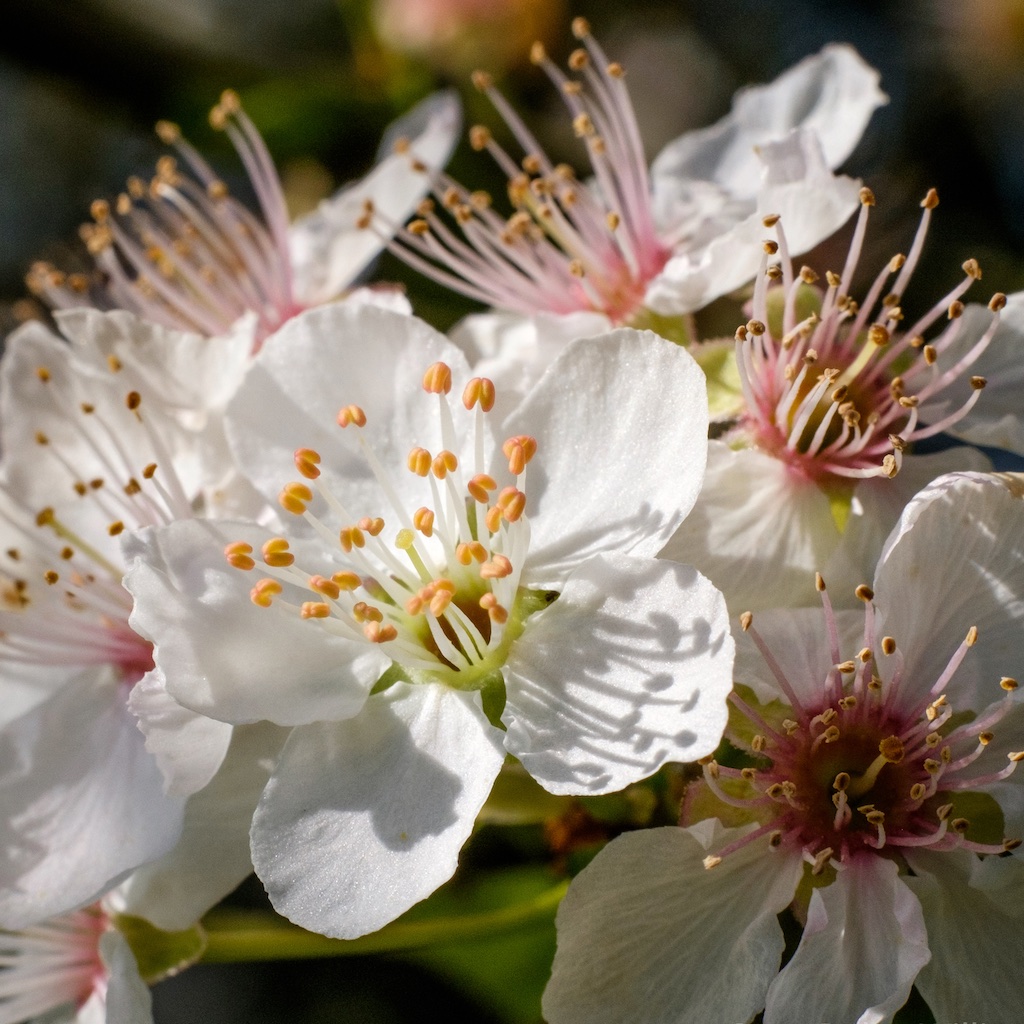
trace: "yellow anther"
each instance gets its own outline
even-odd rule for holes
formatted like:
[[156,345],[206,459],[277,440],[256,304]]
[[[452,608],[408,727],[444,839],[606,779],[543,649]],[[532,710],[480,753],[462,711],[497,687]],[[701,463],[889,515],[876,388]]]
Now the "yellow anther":
[[976,626],[971,626],[968,631],[965,638],[965,644],[969,647],[973,647],[977,641],[979,633]]
[[569,68],[574,71],[581,71],[589,65],[589,55],[585,49],[580,48],[573,51],[570,55],[567,62]]
[[927,792],[927,788],[924,784],[919,782],[913,785],[910,790],[910,796],[912,800],[916,802],[922,800],[925,796]]
[[308,504],[313,498],[313,493],[310,488],[300,482],[293,482],[286,485],[279,494],[278,501],[282,508],[295,515],[301,515],[305,513]]
[[882,651],[885,655],[890,656],[895,653],[897,645],[895,639],[890,636],[884,636],[881,641],[881,647]]
[[149,463],[144,468],[142,472],[144,479],[152,479],[156,472],[158,467],[156,463]]
[[287,567],[294,563],[294,556],[289,550],[289,542],[284,538],[277,537],[271,539],[264,543],[261,550],[265,564],[272,567]]
[[862,205],[867,206],[874,206],[876,201],[873,191],[866,187],[862,187],[859,192],[859,198]]
[[993,312],[1000,312],[1005,306],[1007,301],[1007,297],[1004,293],[996,292],[989,301],[988,308]]
[[472,542],[462,542],[457,545],[455,551],[456,558],[459,563],[467,567],[474,560],[482,564],[487,558],[487,550],[481,542],[477,541]]
[[740,614],[739,619],[742,631],[746,632],[750,627],[753,621],[753,615],[750,611],[746,611]]
[[226,559],[231,566],[242,571],[248,571],[255,567],[255,560],[251,557],[253,550],[252,545],[239,541],[228,544],[224,550]]
[[509,459],[509,472],[517,476],[523,472],[526,466],[536,454],[537,448],[537,440],[531,436],[523,435],[507,438],[502,447],[503,454]]
[[939,203],[939,197],[936,189],[931,188],[921,202],[921,207],[930,210],[935,208]]
[[495,594],[488,592],[481,597],[478,602],[479,606],[487,612],[490,619],[499,624],[504,624],[508,618],[508,612],[506,608],[500,604]]
[[383,614],[378,608],[365,602],[357,602],[353,607],[352,612],[353,616],[357,622],[361,623],[372,622],[383,622]]
[[430,599],[429,606],[430,613],[435,617],[441,617],[452,602],[454,594],[446,588],[442,589],[437,589]]
[[770,214],[762,217],[762,223],[765,228],[772,228],[781,220],[781,216],[777,214]]
[[983,746],[987,746],[994,738],[994,734],[990,731],[982,731],[978,737],[979,743]]
[[454,471],[459,465],[457,456],[452,452],[448,450],[442,450],[433,460],[431,464],[431,469],[434,475],[438,479],[445,479],[449,473]]
[[119,535],[124,531],[125,527],[124,522],[117,520],[108,525],[108,534],[113,537]]
[[890,333],[886,327],[881,324],[876,324],[871,325],[868,329],[867,334],[868,341],[877,346],[882,347],[888,344],[891,338]]
[[385,524],[383,519],[379,517],[362,517],[357,524],[359,529],[375,537],[381,533]]
[[358,574],[350,571],[342,571],[332,575],[331,580],[335,584],[343,591],[353,591],[361,585],[362,581]]
[[316,479],[320,474],[321,470],[317,467],[321,461],[321,457],[319,453],[312,449],[306,448],[300,448],[295,451],[294,456],[294,460],[296,467],[300,474],[308,479]]
[[489,493],[497,488],[497,483],[492,477],[486,474],[477,474],[468,482],[467,489],[470,495],[475,501],[486,504],[489,500]]
[[706,870],[710,870],[721,864],[722,858],[715,855],[708,855],[703,860],[703,865]]
[[1002,677],[999,684],[1002,689],[1007,692],[1014,692],[1018,687],[1018,682],[1014,679],[1010,677]]
[[337,600],[341,593],[341,589],[336,582],[319,575],[313,575],[308,582],[309,588],[315,592],[332,600]]
[[435,520],[435,514],[431,509],[424,507],[420,507],[413,515],[412,520],[415,528],[427,537],[433,536],[433,528]]
[[53,570],[49,570],[44,573],[44,579],[47,584],[52,585],[56,584],[59,580],[59,574]]
[[354,548],[363,548],[365,545],[365,535],[361,529],[357,526],[348,526],[340,529],[339,534],[339,543],[343,550],[348,554]]
[[140,407],[142,399],[140,393],[136,391],[129,391],[125,397],[125,406],[131,411],[135,411]]
[[314,602],[310,601],[302,604],[300,608],[300,615],[302,619],[319,618],[327,618],[331,615],[331,610],[328,604],[321,602]]
[[382,625],[375,621],[366,623],[363,627],[363,632],[365,637],[372,643],[384,643],[396,639],[398,635],[397,630],[392,624]]
[[513,571],[513,567],[509,559],[505,556],[500,554],[496,554],[489,560],[482,563],[479,570],[481,578],[486,579],[494,579],[503,578],[511,575]]
[[439,361],[431,365],[424,374],[422,383],[423,389],[429,393],[438,394],[448,394],[452,386],[452,371],[445,363]]
[[350,425],[354,425],[361,428],[366,425],[366,415],[364,411],[360,406],[352,404],[341,408],[337,415],[337,421],[338,425],[344,428]]
[[270,607],[272,603],[273,597],[281,593],[283,588],[279,582],[270,578],[265,578],[258,581],[256,585],[250,590],[250,599],[252,603],[264,608]]
[[496,504],[488,509],[485,515],[485,524],[488,530],[492,535],[499,531],[503,517],[503,509]]
[[429,451],[420,447],[414,447],[410,452],[407,459],[407,466],[409,470],[418,476],[425,477],[429,475],[431,467],[432,459]]
[[462,399],[464,407],[468,410],[479,404],[483,412],[490,412],[494,405],[496,396],[495,386],[489,378],[474,377],[468,382],[464,389]]
[[524,513],[526,505],[526,494],[514,487],[506,487],[500,493],[495,506],[501,509],[502,516],[510,523],[518,521]]

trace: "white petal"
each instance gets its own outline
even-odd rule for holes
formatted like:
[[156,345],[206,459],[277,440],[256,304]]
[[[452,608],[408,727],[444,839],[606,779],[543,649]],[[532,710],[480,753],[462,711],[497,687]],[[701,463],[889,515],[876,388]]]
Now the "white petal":
[[756,149],[801,127],[817,133],[829,167],[837,167],[852,153],[875,109],[888,100],[879,88],[880,76],[848,45],[832,45],[795,65],[770,84],[740,90],[735,96],[731,113],[711,127],[684,135],[667,146],[651,165],[654,190],[671,189],[675,179],[696,179],[715,182],[737,196],[752,197],[757,191],[760,170]]
[[288,234],[297,296],[307,306],[329,301],[350,284],[385,245],[374,231],[357,227],[367,201],[371,201],[380,215],[377,221],[402,226],[425,193],[432,187],[435,172],[445,164],[461,132],[461,107],[454,92],[438,92],[426,99],[390,128],[384,145],[390,150],[389,140],[406,139],[411,145],[406,153],[388,152],[367,176],[321,203],[317,210],[296,221]]
[[533,435],[538,441],[538,454],[528,469],[526,490],[531,533],[526,579],[538,582],[555,582],[592,553],[613,552],[654,555],[693,505],[701,484],[706,456],[708,415],[705,378],[688,352],[650,332],[620,329],[599,338],[576,340],[564,351],[505,425],[507,433]]
[[1016,858],[987,858],[983,861],[968,853],[914,854],[911,859],[916,877],[907,877],[906,882],[921,902],[927,924],[932,959],[917,978],[917,986],[938,1021],[1014,1021],[1024,1019],[1024,994],[1020,982],[1020,937],[1024,904],[1024,862]]
[[117,931],[109,931],[100,937],[99,944],[101,958],[109,973],[106,995],[106,1009],[105,1024],[153,1024],[150,990],[140,977],[137,963],[125,939]]
[[432,684],[415,686],[399,683],[368,701],[361,715],[345,723],[304,726],[293,731],[253,820],[252,859],[276,909],[301,926],[335,937],[352,938],[378,929],[430,894],[454,873],[460,850],[500,768],[504,756],[498,731],[488,724],[476,696]]
[[611,842],[573,882],[557,914],[558,944],[552,975],[543,1000],[544,1017],[552,1024],[684,1024],[732,1024],[749,1020],[763,1005],[768,985],[777,972],[784,941],[776,915],[791,901],[803,868],[799,857],[765,851],[763,843],[740,848],[711,870],[704,869],[703,857],[742,835],[741,830],[724,830],[713,820],[691,829],[662,828],[624,834]]
[[[1024,292],[1009,295],[998,327],[988,347],[971,366],[969,372],[986,378],[987,384],[981,398],[966,417],[948,429],[947,433],[976,444],[1005,449],[1024,456],[1024,408],[1021,401],[1024,378]],[[956,324],[958,332],[955,341],[940,354],[935,366],[936,373],[951,367],[977,343],[991,323],[993,314],[986,306],[971,304]],[[924,405],[919,412],[923,422],[934,422],[957,409],[968,397],[965,385],[953,385],[950,396]]]
[[705,228],[686,244],[680,244],[660,274],[648,286],[644,304],[656,312],[670,317],[701,308],[713,299],[733,291],[754,279],[763,258],[764,216],[779,214],[790,253],[797,256],[835,233],[858,207],[860,182],[846,177],[833,175],[826,164],[816,135],[803,129],[777,141],[761,145],[757,155],[762,164],[758,195],[744,208],[734,204],[714,217],[719,229],[711,233]]
[[241,318],[227,335],[213,338],[172,329],[147,321],[123,310],[104,312],[84,307],[57,312],[55,317],[62,332],[72,343],[81,357],[95,361],[98,369],[106,371],[108,358],[113,357],[133,372],[167,405],[198,413],[222,408],[237,388],[247,368],[254,345],[256,319],[252,313]]
[[918,972],[930,959],[921,904],[898,876],[897,863],[881,857],[868,856],[846,863],[831,885],[813,890],[804,931],[797,951],[769,989],[764,1024],[829,1021],[874,1024],[887,1022],[906,1001]]
[[416,444],[434,452],[443,447],[434,398],[421,391],[424,371],[436,360],[449,364],[459,389],[469,380],[469,368],[462,353],[423,321],[371,306],[340,303],[318,308],[292,318],[266,342],[227,413],[227,433],[240,468],[273,505],[283,485],[295,478],[294,451],[300,447],[310,447],[321,453],[322,482],[344,498],[354,516],[387,515],[389,507],[367,464],[356,428],[342,429],[335,422],[339,408],[355,403],[364,409],[368,422],[361,432],[385,467],[389,467],[399,496],[409,501],[409,513],[423,503],[422,480],[404,469],[409,450]]
[[557,602],[532,617],[512,649],[505,668],[507,702],[503,717],[508,727],[504,745],[545,788],[554,793],[589,794],[613,792],[650,775],[668,761],[692,761],[715,750],[727,719],[726,698],[732,686],[733,644],[722,594],[690,567],[669,562],[601,554],[586,561],[569,577]]
[[146,749],[154,757],[164,776],[166,794],[175,797],[184,797],[203,789],[219,768],[231,739],[231,726],[199,715],[177,703],[168,693],[162,671],[155,669],[145,675],[132,689],[129,699],[129,706],[146,738]]
[[908,664],[900,698],[907,701],[919,700],[939,676],[972,625],[978,627],[980,638],[959,667],[949,692],[954,708],[982,708],[1001,695],[997,685],[1001,676],[1024,678],[1024,536],[1024,492],[1020,478],[957,472],[938,479],[909,504],[887,542],[874,580],[879,632],[894,636]]
[[[759,611],[753,618],[753,626],[769,650],[787,682],[801,704],[812,705],[821,701],[827,676],[833,666],[823,610],[819,608],[784,608]],[[734,674],[735,681],[751,688],[762,702],[781,700],[787,705],[791,703],[748,632],[737,630],[736,635],[736,660]],[[839,609],[835,614],[842,658],[851,657],[864,646],[864,611]]]
[[266,531],[249,524],[192,520],[142,532],[125,540],[124,553],[129,566],[124,583],[135,599],[131,627],[155,643],[154,656],[173,698],[193,711],[236,724],[266,719],[281,725],[345,718],[357,713],[374,683],[390,660],[369,645],[337,637],[277,605],[264,609],[251,604],[248,593],[257,576],[229,567],[223,553],[227,540],[247,540],[256,548],[269,537]]
[[165,931],[185,930],[238,885],[252,872],[249,844],[249,829],[255,809],[289,731],[266,723],[236,727],[230,749],[218,773],[205,789],[191,797],[186,805],[181,840],[169,854],[133,872],[116,893],[119,912],[143,917]]
[[828,561],[820,569],[828,583],[833,602],[837,604],[851,604],[855,587],[872,580],[886,539],[898,520],[904,508],[919,491],[940,475],[959,470],[984,472],[991,468],[990,460],[975,449],[960,446],[943,451],[924,455],[907,455],[898,474],[894,478],[876,477],[859,481],[842,537]]
[[827,498],[818,486],[789,469],[783,462],[750,448],[734,451],[722,442],[711,441],[705,483],[693,511],[664,548],[662,557],[693,564],[724,592],[733,614],[767,607],[818,603],[814,588],[814,573],[822,569],[840,536]]
[[5,849],[0,864],[0,925],[14,929],[67,911],[97,897],[131,869],[168,851],[181,833],[182,802],[164,797],[162,776],[126,706],[124,691],[115,680],[86,673],[0,733],[0,829],[5,837]]
[[606,333],[612,329],[612,323],[601,314],[586,312],[558,315],[541,313],[530,317],[508,311],[470,315],[458,323],[448,336],[465,352],[476,374],[492,379],[496,387],[495,415],[503,419],[514,409],[569,343],[577,338],[590,337]]

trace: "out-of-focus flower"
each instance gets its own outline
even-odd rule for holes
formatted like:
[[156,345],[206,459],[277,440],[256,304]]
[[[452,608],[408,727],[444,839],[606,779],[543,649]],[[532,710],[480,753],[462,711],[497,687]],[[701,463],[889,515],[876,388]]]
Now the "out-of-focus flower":
[[[279,503],[297,519],[276,537],[250,524],[181,523],[140,533],[129,545],[136,558],[125,580],[136,601],[132,624],[153,641],[171,693],[187,707],[234,723],[264,719],[294,727],[252,825],[253,861],[276,907],[300,925],[347,938],[379,928],[447,880],[506,753],[511,751],[543,786],[556,793],[607,793],[717,744],[731,672],[731,646],[720,595],[690,568],[652,558],[697,496],[706,441],[703,376],[686,352],[652,334],[623,330],[569,348],[499,432],[493,423],[494,386],[471,375],[460,351],[420,321],[379,310],[330,306],[297,316],[266,344],[228,412],[228,426],[237,460],[264,494],[279,493],[282,467],[293,461],[303,479],[284,486]],[[460,403],[447,396],[457,378],[468,380]]]
[[[942,478],[911,503],[886,546],[871,588],[858,588],[865,612],[834,613],[819,578],[826,623],[810,608],[742,617],[746,637],[737,650],[735,713],[726,735],[745,755],[745,767],[729,768],[710,759],[683,801],[685,827],[637,832],[615,840],[576,880],[559,912],[559,947],[544,1007],[552,1024],[630,1019],[645,1024],[694,1019],[716,1024],[746,1020],[763,1008],[766,1024],[810,1020],[881,1021],[891,1019],[916,984],[938,1020],[1016,1018],[1024,1009],[1013,966],[1018,956],[1024,871],[1019,857],[1002,856],[1020,846],[1021,804],[1016,765],[1024,756],[1024,721],[1015,680],[999,673],[1024,667],[1019,619],[1024,613],[1024,509],[1019,482],[969,473]],[[779,973],[784,941],[777,915],[790,905],[804,929],[799,946]]]
[[96,263],[97,274],[64,274],[47,264],[37,263],[26,278],[31,291],[55,309],[85,306],[128,310],[161,325],[207,336],[224,336],[245,313],[255,314],[255,346],[297,311],[336,298],[381,250],[375,239],[354,226],[364,203],[370,200],[400,222],[431,186],[433,172],[446,161],[460,127],[459,104],[451,93],[431,96],[388,131],[396,145],[365,178],[324,201],[317,210],[290,225],[280,181],[265,144],[234,93],[228,91],[211,113],[211,124],[228,134],[243,163],[260,208],[256,214],[229,193],[227,186],[173,124],[163,121],[156,127],[161,140],[177,149],[178,157],[164,156],[150,182],[134,177],[113,204],[101,199],[92,204],[93,222],[82,226],[82,237]]
[[[855,208],[857,184],[830,172],[851,153],[874,109],[886,99],[878,88],[878,76],[848,47],[834,46],[796,66],[771,85],[739,92],[729,115],[713,127],[681,137],[662,151],[649,173],[621,65],[609,61],[582,18],[572,25],[583,45],[568,60],[578,78],[568,78],[537,44],[532,55],[565,99],[576,135],[586,144],[594,179],[582,182],[566,164],[553,164],[524,122],[483,72],[473,78],[505,121],[525,156],[517,160],[481,125],[470,130],[473,148],[488,151],[507,177],[514,213],[506,219],[492,209],[491,197],[439,176],[435,194],[458,228],[454,231],[432,202],[423,203],[420,216],[389,244],[393,252],[432,278],[494,308],[523,315],[597,312],[613,324],[647,325],[651,317],[679,317],[748,282],[758,269],[743,241],[756,239],[761,229],[758,213],[785,213],[795,251],[804,251],[837,229]],[[398,224],[381,214],[367,218],[385,240],[397,231]]]
[[[849,591],[870,572],[884,538],[907,500],[930,480],[951,469],[987,467],[982,455],[961,449],[922,458],[906,451],[914,442],[945,431],[969,414],[987,381],[969,372],[996,332],[1005,297],[997,292],[984,316],[985,329],[960,346],[964,293],[982,275],[976,260],[964,262],[964,279],[913,323],[905,325],[902,301],[920,254],[937,196],[933,189],[924,200],[922,221],[907,256],[897,255],[878,274],[861,301],[850,294],[874,196],[864,188],[859,219],[842,273],[826,272],[824,291],[818,287],[818,275],[808,267],[793,271],[784,220],[769,217],[764,225],[776,235],[762,246],[762,266],[755,285],[752,319],[737,330],[735,345],[739,400],[720,425],[721,439],[710,443],[708,476],[694,512],[666,548],[666,556],[696,564],[724,590],[734,610],[809,602],[814,568],[821,565]],[[949,324],[929,341],[924,336],[942,320]]]
[[533,40],[549,38],[563,15],[563,3],[559,0],[375,0],[372,6],[372,18],[378,37],[383,45],[423,59],[440,68],[456,72],[464,72],[482,64],[504,68],[515,65]]
[[124,937],[113,926],[110,915],[98,904],[16,932],[0,931],[0,1023],[5,1024],[28,1024],[42,1019],[80,1024],[152,1024],[150,991],[140,977],[136,961]]

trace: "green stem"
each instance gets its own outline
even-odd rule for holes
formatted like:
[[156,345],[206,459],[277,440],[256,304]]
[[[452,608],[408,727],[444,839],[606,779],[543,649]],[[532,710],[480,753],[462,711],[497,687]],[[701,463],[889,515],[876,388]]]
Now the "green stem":
[[207,937],[207,945],[200,961],[206,963],[225,963],[335,957],[410,950],[432,945],[487,937],[504,933],[549,918],[568,889],[567,879],[527,902],[480,913],[407,922],[398,921],[373,934],[350,940],[333,939],[304,930],[261,912],[217,911],[208,915],[203,924]]

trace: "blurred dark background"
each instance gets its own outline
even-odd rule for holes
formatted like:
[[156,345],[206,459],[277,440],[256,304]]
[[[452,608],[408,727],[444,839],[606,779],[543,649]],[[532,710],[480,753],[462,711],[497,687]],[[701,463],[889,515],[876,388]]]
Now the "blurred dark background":
[[[869,250],[880,260],[907,246],[925,189],[937,186],[942,202],[920,273],[929,302],[959,279],[962,260],[974,255],[985,269],[984,292],[1024,288],[1024,0],[848,0],[840,5],[798,0],[636,0],[629,6],[600,0],[441,0],[6,0],[0,52],[0,325],[11,326],[29,264],[40,257],[68,267],[77,261],[77,229],[94,198],[116,196],[128,174],[147,174],[160,150],[151,128],[159,117],[176,121],[232,185],[245,194],[240,168],[226,139],[208,128],[206,114],[224,87],[235,87],[274,154],[295,214],[370,167],[384,125],[438,85],[455,84],[469,105],[467,123],[494,117],[466,83],[475,66],[493,71],[557,157],[573,158],[572,138],[555,96],[526,58],[531,40],[540,37],[558,57],[570,51],[569,17],[585,14],[611,57],[624,63],[650,155],[680,133],[723,115],[737,86],[769,79],[833,39],[850,42],[880,71],[891,104],[879,112],[846,171],[864,177],[880,199]],[[298,964],[198,967],[156,988],[156,1024],[346,1021],[353,1024],[422,1020],[425,1015],[451,1022],[528,1024],[539,1019],[539,995],[550,959],[554,931],[548,923],[518,940],[408,955]],[[445,327],[471,305],[443,295],[385,259],[377,274],[406,281],[418,312]],[[463,143],[451,166],[467,185],[497,187],[491,168]],[[490,866],[531,861],[536,854],[498,845],[482,856]],[[258,904],[259,888],[253,881],[238,900]]]

